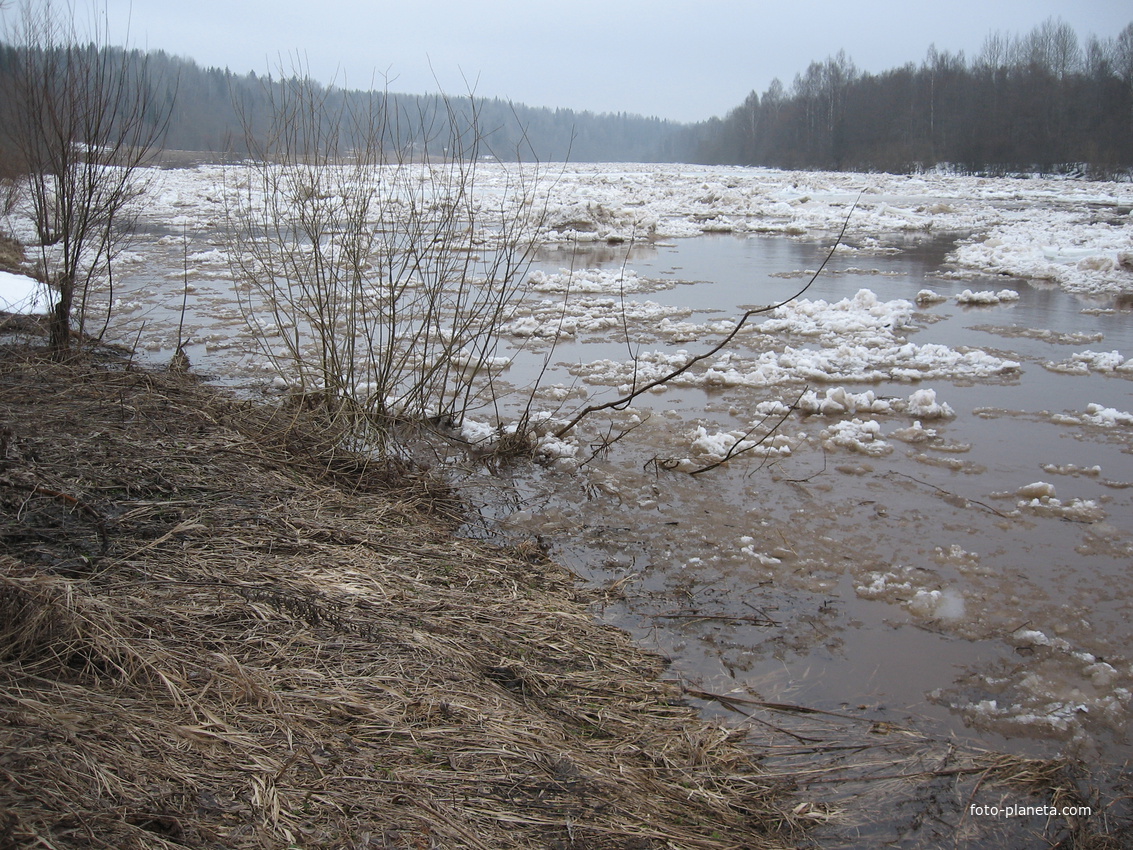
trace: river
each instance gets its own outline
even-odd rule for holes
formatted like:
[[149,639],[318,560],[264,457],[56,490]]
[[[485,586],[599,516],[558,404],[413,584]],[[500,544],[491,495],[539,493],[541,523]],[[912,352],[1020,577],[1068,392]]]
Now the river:
[[[496,532],[535,539],[599,593],[601,616],[672,660],[671,675],[703,695],[702,708],[731,722],[763,723],[734,710],[745,703],[797,706],[1030,756],[1071,754],[1115,767],[1130,759],[1130,703],[1133,698],[1133,416],[1133,322],[1112,293],[1006,271],[991,260],[973,270],[972,251],[993,251],[1020,223],[1010,181],[980,185],[1004,219],[989,224],[984,206],[948,230],[900,226],[876,235],[869,228],[898,210],[957,209],[961,201],[939,201],[940,185],[905,203],[884,186],[804,293],[777,312],[757,314],[726,348],[660,390],[588,419],[542,462],[465,467],[455,478]],[[672,369],[721,340],[744,310],[788,300],[806,285],[836,242],[834,229],[775,227],[719,225],[732,197],[717,191],[717,212],[699,236],[660,226],[645,238],[552,241],[532,267],[533,291],[514,315],[505,382],[519,389],[540,378],[533,407],[559,423],[586,404],[616,397],[650,375]],[[195,370],[223,383],[246,386],[270,377],[257,359],[233,297],[215,219],[174,203],[148,219],[119,279],[111,334],[164,363],[183,321]],[[1033,230],[1056,231],[1055,215],[1077,209],[1085,232],[1096,224],[1098,187],[1072,187],[1051,201]],[[812,204],[798,177],[777,183],[778,203]],[[822,190],[839,218],[853,199],[840,176]],[[1128,210],[1117,204],[1104,225],[1129,231]],[[650,206],[647,199],[618,207],[624,219]],[[684,170],[678,180],[705,181],[715,172]],[[652,188],[665,183],[659,168],[649,173]]]

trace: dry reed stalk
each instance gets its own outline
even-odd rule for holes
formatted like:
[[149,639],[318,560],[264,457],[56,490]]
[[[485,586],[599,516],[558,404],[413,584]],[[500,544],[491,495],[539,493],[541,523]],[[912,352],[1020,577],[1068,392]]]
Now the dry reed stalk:
[[[456,847],[725,848],[786,846],[799,829],[779,777],[766,777],[736,735],[700,720],[675,686],[657,680],[662,663],[590,617],[571,576],[554,565],[453,537],[456,499],[409,467],[372,464],[336,449],[336,433],[315,428],[301,415],[232,402],[184,377],[79,363],[47,364],[12,349],[0,352],[0,418],[13,432],[0,472],[0,807],[11,844],[50,847]],[[93,516],[104,521],[105,547]]]

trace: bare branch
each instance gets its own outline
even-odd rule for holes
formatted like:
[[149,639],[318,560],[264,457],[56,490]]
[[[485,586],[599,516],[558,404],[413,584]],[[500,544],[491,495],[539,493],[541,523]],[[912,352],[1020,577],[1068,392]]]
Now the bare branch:
[[300,63],[264,88],[270,110],[254,124],[244,115],[255,164],[230,171],[241,187],[229,193],[230,256],[244,311],[264,353],[292,390],[367,433],[374,445],[383,445],[385,425],[400,418],[458,424],[475,404],[492,403],[502,327],[523,291],[541,216],[527,169],[511,173],[496,200],[478,190],[484,141],[479,127],[480,102],[474,97],[452,98],[445,95],[400,104],[383,93],[332,90],[315,83]]
[[89,289],[107,273],[122,241],[135,224],[136,202],[146,188],[139,170],[148,163],[168,123],[171,104],[158,102],[145,55],[108,45],[105,31],[96,24],[91,31],[81,31],[73,20],[62,18],[50,4],[37,4],[22,2],[17,19],[6,34],[15,48],[6,75],[6,114],[2,129],[27,172],[26,195],[39,243],[39,262],[47,282],[57,293],[51,321],[51,344],[55,357],[65,357],[70,348],[72,314],[78,298],[80,331],[83,327]]
[[574,416],[570,421],[555,432],[554,437],[562,438],[583,420],[594,413],[610,409],[621,409],[627,406],[636,398],[656,387],[664,385],[686,372],[695,365],[713,356],[730,344],[752,317],[773,311],[802,296],[818,278],[841,243],[858,202],[856,199],[848,213],[834,244],[821,264],[805,285],[790,297],[778,303],[746,311],[740,318],[733,329],[717,344],[705,352],[692,358],[679,367],[663,376],[648,382],[626,394],[616,399],[600,404],[588,406]]

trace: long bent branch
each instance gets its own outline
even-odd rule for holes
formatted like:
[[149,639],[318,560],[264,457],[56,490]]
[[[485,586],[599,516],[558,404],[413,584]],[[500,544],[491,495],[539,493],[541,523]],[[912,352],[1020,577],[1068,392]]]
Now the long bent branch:
[[555,438],[562,438],[584,419],[594,413],[613,408],[623,408],[639,396],[658,386],[664,385],[687,371],[696,364],[711,357],[730,344],[751,317],[775,310],[802,296],[818,278],[840,244],[848,227],[850,219],[859,201],[855,200],[848,213],[836,240],[822,263],[804,286],[790,297],[778,303],[748,310],[741,317],[731,332],[726,335],[724,339],[707,351],[694,357],[668,374],[653,380],[616,399],[601,404],[589,405],[577,414],[566,424],[554,433]]

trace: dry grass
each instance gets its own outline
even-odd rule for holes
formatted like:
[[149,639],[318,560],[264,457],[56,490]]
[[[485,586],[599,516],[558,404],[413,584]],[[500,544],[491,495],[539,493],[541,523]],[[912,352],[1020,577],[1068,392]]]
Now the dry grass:
[[[61,364],[39,360],[33,348],[0,348],[0,848],[291,848],[772,848],[805,841],[802,823],[831,848],[881,842],[902,834],[907,846],[1052,846],[1101,850],[1125,846],[1131,831],[1124,796],[1100,795],[1085,767],[1069,760],[1034,760],[945,745],[896,727],[836,713],[688,690],[658,680],[662,662],[593,620],[572,576],[547,561],[536,544],[503,551],[456,538],[452,531],[464,519],[458,499],[410,464],[376,465],[338,448],[342,436],[303,413],[236,403],[182,375],[132,371],[110,356]],[[1094,817],[1038,823],[970,817],[972,802],[1092,804]],[[689,697],[721,704],[750,727],[750,735],[708,724],[684,703]]]
[[778,780],[764,776],[733,733],[700,721],[675,688],[655,679],[661,665],[617,631],[595,624],[569,575],[532,553],[499,551],[451,535],[456,502],[408,468],[376,467],[334,449],[336,438],[290,416],[227,400],[184,377],[78,364],[40,363],[29,349],[0,350],[0,756],[0,847],[401,848],[742,848],[782,846],[798,834]]
[[[23,247],[19,242],[4,234],[0,233],[0,270],[23,274],[28,273],[25,267],[26,255]],[[3,186],[0,184],[0,195],[3,191]]]

